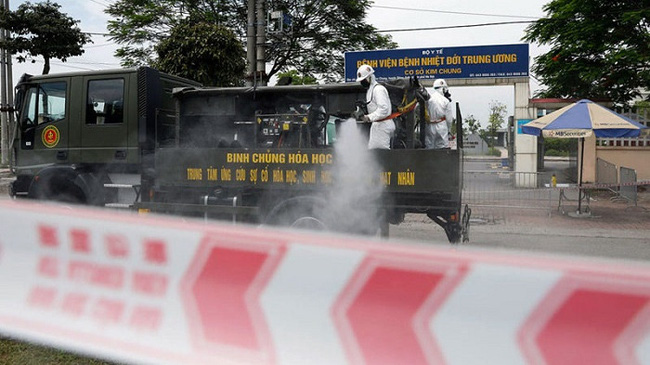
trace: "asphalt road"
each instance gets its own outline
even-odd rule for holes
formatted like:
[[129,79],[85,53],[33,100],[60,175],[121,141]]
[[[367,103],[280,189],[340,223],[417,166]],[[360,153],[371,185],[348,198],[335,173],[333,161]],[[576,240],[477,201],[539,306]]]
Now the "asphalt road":
[[[551,218],[538,217],[532,224],[510,224],[506,222],[491,224],[472,224],[470,228],[470,241],[456,246],[461,249],[465,247],[475,247],[499,250],[533,252],[552,254],[565,254],[586,257],[601,257],[650,261],[650,230],[640,230],[601,228],[591,228],[587,229],[580,224],[568,229],[565,224],[560,228],[553,226],[558,220],[573,219],[565,216],[561,217],[557,215]],[[450,245],[447,241],[444,231],[425,216],[417,215],[407,215],[405,222],[398,226],[390,225],[390,239],[410,243],[420,243],[436,245]],[[597,222],[584,222],[592,226],[598,226]]]
[[[604,198],[599,202],[592,203],[594,214],[589,218],[572,218],[553,210],[514,210],[502,209],[498,212],[501,219],[495,221],[473,220],[470,230],[470,241],[457,247],[476,247],[500,250],[534,252],[549,254],[574,255],[584,257],[602,257],[650,261],[650,201],[643,201],[639,209],[629,210],[623,205],[612,205]],[[407,215],[405,222],[398,226],[391,225],[390,235],[392,240],[398,240],[410,243],[417,242],[438,245],[449,245],[443,230],[423,215]],[[493,173],[499,171],[497,160],[477,160],[465,161],[465,188],[488,191],[501,189],[506,185]],[[542,183],[555,173],[559,184],[572,182],[568,176],[569,161],[546,160],[542,177]]]

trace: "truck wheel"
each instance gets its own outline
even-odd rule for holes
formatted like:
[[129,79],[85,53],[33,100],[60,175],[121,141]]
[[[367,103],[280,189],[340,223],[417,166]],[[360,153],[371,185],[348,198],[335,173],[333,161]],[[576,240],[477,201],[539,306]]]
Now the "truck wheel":
[[264,222],[267,224],[301,229],[316,230],[322,231],[328,229],[320,213],[323,209],[324,202],[320,199],[308,197],[297,197],[282,201],[278,204],[268,213]]
[[86,198],[84,194],[80,189],[73,187],[66,187],[65,189],[57,188],[53,188],[51,187],[47,189],[40,189],[36,195],[35,195],[37,199],[69,204],[83,204],[86,202]]
[[67,191],[59,192],[57,196],[53,197],[51,200],[58,202],[72,204],[85,204],[85,199],[83,194],[80,190],[78,191],[69,190]]

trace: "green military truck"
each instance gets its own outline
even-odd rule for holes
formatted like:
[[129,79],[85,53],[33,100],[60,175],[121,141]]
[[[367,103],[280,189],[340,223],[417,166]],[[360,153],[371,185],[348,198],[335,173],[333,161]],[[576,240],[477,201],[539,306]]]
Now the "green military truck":
[[366,150],[364,141],[369,125],[361,125],[361,149],[342,150],[343,128],[365,98],[365,90],[358,84],[258,87],[208,88],[146,68],[138,69],[24,78],[19,85],[18,125],[14,147],[14,166],[17,176],[12,195],[115,207],[128,207],[145,211],[246,222],[338,231],[387,235],[389,224],[399,224],[407,213],[425,214],[442,227],[452,243],[467,238],[469,214],[467,207],[462,217],[462,149],[432,150],[423,149],[424,111],[421,89],[415,80],[403,80],[401,85],[388,85],[395,103],[395,117],[398,127],[392,150]]

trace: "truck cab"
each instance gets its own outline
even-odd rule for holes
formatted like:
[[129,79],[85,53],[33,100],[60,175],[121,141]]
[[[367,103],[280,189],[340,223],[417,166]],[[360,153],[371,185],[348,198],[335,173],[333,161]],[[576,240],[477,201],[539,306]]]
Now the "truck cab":
[[[180,86],[198,86],[195,82],[164,74],[150,68],[136,68],[37,76],[23,75],[17,85],[16,108],[18,115],[14,133],[12,167],[17,177],[10,192],[13,196],[96,205],[119,204],[133,199],[140,182],[142,162],[155,148],[155,133],[160,132],[156,124],[165,125],[164,119],[173,119],[174,102],[171,96],[172,88]],[[110,188],[116,186],[132,186],[123,190]]]

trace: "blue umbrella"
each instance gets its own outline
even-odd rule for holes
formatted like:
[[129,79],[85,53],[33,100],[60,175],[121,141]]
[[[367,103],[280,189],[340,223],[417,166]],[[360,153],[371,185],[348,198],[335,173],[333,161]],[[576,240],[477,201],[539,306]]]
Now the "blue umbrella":
[[598,137],[605,138],[638,137],[646,127],[631,119],[616,113],[587,99],[583,99],[521,126],[523,133],[539,136],[558,138],[584,138],[594,134]]
[[[587,99],[583,99],[523,125],[522,132],[531,135],[558,138],[581,138],[581,159],[579,175],[579,186],[582,186],[582,161],[584,154],[584,138],[594,134],[598,137],[608,138],[637,137],[646,132],[648,128],[631,119],[614,112]],[[578,213],[581,209],[581,194],[578,204]]]

